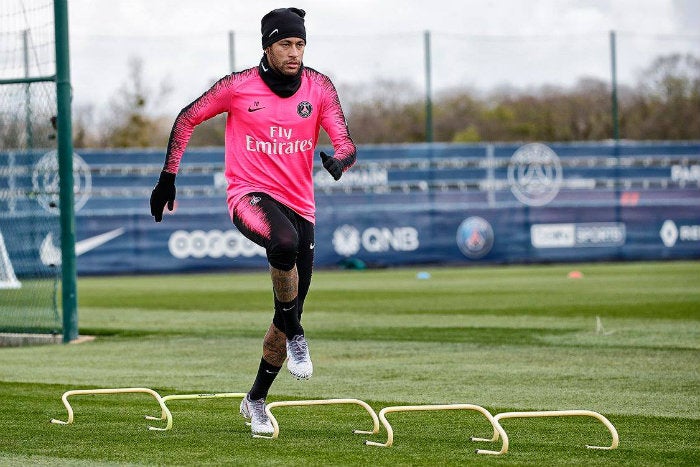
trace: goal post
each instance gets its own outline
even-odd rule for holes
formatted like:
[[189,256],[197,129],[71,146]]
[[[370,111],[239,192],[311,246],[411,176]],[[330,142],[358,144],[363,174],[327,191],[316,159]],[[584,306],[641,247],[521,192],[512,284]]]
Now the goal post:
[[[0,305],[0,332],[62,334],[63,342],[67,343],[78,338],[72,129],[67,0],[7,0],[0,14],[0,53],[9,59],[0,62]],[[46,239],[60,233],[61,255],[47,253]],[[61,312],[59,317],[59,276]]]
[[77,301],[77,282],[75,248],[75,231],[73,162],[71,95],[69,52],[68,9],[67,0],[54,0],[54,13],[56,60],[57,127],[59,176],[60,182],[60,213],[62,264],[62,298],[63,320],[63,342],[67,343],[78,338]]

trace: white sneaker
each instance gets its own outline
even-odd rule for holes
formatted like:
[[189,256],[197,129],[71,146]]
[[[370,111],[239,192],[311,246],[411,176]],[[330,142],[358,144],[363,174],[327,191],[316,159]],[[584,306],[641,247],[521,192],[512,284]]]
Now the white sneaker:
[[251,430],[253,434],[260,434],[269,435],[273,434],[274,430],[273,426],[265,410],[265,399],[251,400],[247,394],[241,402],[240,409],[240,413],[245,419],[250,421]]
[[287,366],[290,373],[298,379],[308,379],[312,376],[313,370],[313,366],[310,358],[307,341],[303,335],[298,335],[290,339],[286,339],[287,358],[288,356]]

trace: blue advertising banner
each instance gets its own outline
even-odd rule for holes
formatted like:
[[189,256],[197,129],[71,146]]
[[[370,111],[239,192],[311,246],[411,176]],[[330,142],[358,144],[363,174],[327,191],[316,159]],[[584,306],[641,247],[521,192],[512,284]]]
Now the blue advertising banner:
[[[425,264],[487,264],[674,259],[700,258],[700,143],[623,143],[531,144],[437,144],[362,146],[358,152],[358,163],[337,183],[323,170],[319,158],[314,168],[317,208],[315,259],[317,267],[357,266],[382,267]],[[166,214],[162,223],[154,224],[147,201],[163,164],[162,150],[84,150],[75,155],[76,250],[79,275],[205,271],[266,268],[265,251],[242,236],[231,223],[226,206],[222,148],[188,149],[177,179],[178,195],[174,212]],[[24,267],[15,258],[27,256],[27,244],[37,260],[49,265],[60,261],[60,232],[37,228],[37,206],[42,216],[58,216],[58,193],[52,153],[0,153],[0,261],[21,277]]]

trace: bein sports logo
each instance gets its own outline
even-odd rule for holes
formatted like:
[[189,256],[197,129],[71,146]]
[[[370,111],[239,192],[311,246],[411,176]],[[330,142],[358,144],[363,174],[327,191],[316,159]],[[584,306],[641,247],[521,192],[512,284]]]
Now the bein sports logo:
[[414,251],[418,249],[420,245],[418,231],[413,227],[409,226],[390,229],[388,228],[370,227],[361,232],[353,226],[349,225],[343,225],[334,231],[332,242],[336,253],[342,256],[348,257],[358,253],[362,247],[368,252],[373,253],[380,253],[390,251]]
[[533,224],[530,230],[532,247],[539,249],[560,248],[601,247],[616,247],[623,246],[626,242],[626,227],[625,223],[609,222],[600,222],[596,223],[571,223],[549,224]]
[[493,246],[495,238],[493,230],[489,222],[482,218],[477,216],[473,216],[464,220],[459,226],[457,230],[456,241],[461,252],[467,257],[471,259],[478,259],[483,257],[489,253]]
[[524,204],[531,206],[542,206],[547,204],[555,198],[562,184],[562,168],[557,154],[545,144],[534,143],[521,146],[512,156],[508,168],[508,182],[515,197]]
[[199,259],[204,257],[217,258],[225,257],[232,258],[241,257],[265,256],[265,250],[245,237],[239,232],[235,230],[211,230],[207,232],[200,230],[189,232],[182,230],[177,230],[171,234],[168,243],[168,247],[172,256],[179,259],[185,259],[191,257]]

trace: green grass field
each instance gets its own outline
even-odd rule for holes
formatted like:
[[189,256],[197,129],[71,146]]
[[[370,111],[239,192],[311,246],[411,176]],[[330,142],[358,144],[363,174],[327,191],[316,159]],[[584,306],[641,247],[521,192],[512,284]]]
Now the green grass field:
[[[517,410],[590,409],[604,414],[619,431],[620,447],[612,451],[587,450],[585,444],[610,445],[610,434],[597,420],[585,417],[509,420],[502,422],[511,442],[509,452],[499,457],[474,454],[475,448],[500,449],[500,443],[472,443],[469,436],[491,436],[490,424],[478,413],[457,411],[390,414],[395,444],[389,448],[365,446],[363,440],[386,441],[385,431],[369,436],[352,434],[352,430],[372,427],[367,413],[357,406],[323,406],[274,409],[281,428],[278,440],[253,439],[238,412],[238,399],[169,401],[174,423],[170,432],[148,432],[144,415],[159,415],[157,403],[146,395],[75,396],[72,400],[76,422],[68,427],[51,424],[50,418],[67,418],[60,396],[69,389],[132,387],[151,387],[163,395],[183,393],[244,392],[249,389],[260,358],[262,337],[271,319],[271,289],[267,273],[168,276],[81,278],[78,285],[80,333],[97,336],[91,343],[1,349],[0,380],[0,465],[387,465],[597,466],[700,465],[700,262],[673,262],[510,267],[426,268],[433,277],[418,281],[415,269],[341,272],[316,271],[303,320],[316,370],[312,379],[302,383],[281,372],[268,401],[354,397],[366,401],[377,411],[389,405],[468,403],[481,405],[493,413]],[[574,268],[584,273],[583,279],[568,279],[566,274]]]

